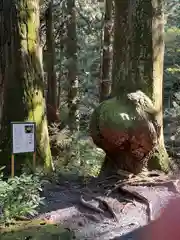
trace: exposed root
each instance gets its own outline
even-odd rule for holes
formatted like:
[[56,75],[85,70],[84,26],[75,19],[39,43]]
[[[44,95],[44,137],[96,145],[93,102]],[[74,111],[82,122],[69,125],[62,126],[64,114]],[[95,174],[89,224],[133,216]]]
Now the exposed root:
[[175,192],[179,193],[178,189],[177,191],[176,181],[172,180],[168,180],[164,181],[158,181],[154,182],[156,181],[152,181],[146,182],[142,181],[131,183],[131,186],[145,186],[149,187],[156,186],[165,186],[169,184],[172,184],[173,189],[174,187],[174,192]]
[[123,207],[121,210],[121,211],[123,214],[125,210],[128,205],[133,204],[135,207],[136,205],[133,200],[131,202],[127,202]]
[[107,191],[106,194],[106,196],[110,196],[109,195],[120,187],[125,185],[140,186],[152,186],[165,185],[163,184],[173,181],[168,179],[168,176],[162,174],[156,171],[145,171],[137,175],[134,175],[127,179],[117,181],[117,182],[112,189]]
[[[116,214],[112,208],[106,200],[105,202],[105,200],[98,197],[93,196],[86,193],[83,193],[86,195],[90,197],[103,204],[103,205],[109,212],[114,219],[118,222],[119,222],[118,218]],[[83,206],[88,208],[98,213],[100,213],[104,214],[105,212],[104,210],[99,207],[96,206],[83,199],[82,195],[81,194],[80,201],[80,202]]]
[[[148,199],[138,192],[134,190],[128,189],[128,185],[131,186],[162,186],[162,185],[166,186],[166,184],[170,185],[169,188],[174,187],[176,193],[177,191],[178,193],[177,186],[177,180],[169,179],[167,175],[164,175],[159,172],[155,171],[147,171],[140,173],[142,174],[134,175],[128,173],[128,172],[124,171],[120,171],[120,175],[126,176],[126,179],[117,181],[115,185],[113,186],[111,185],[109,190],[105,192],[106,194],[104,195],[108,196],[117,189],[130,195],[136,200],[141,202],[146,205],[146,206],[147,219],[149,223],[152,219],[152,208],[151,204],[148,200]],[[81,194],[80,201],[80,202],[83,206],[101,214],[105,214],[106,209],[117,222],[119,221],[116,215],[116,214],[112,208],[106,200],[99,197],[93,196],[93,192],[88,193],[84,192],[80,193],[83,194],[91,198],[91,199],[95,199],[100,204],[97,206],[94,204],[84,200]],[[111,178],[115,178],[118,176],[114,175],[110,177],[109,177],[103,181],[98,183],[98,184],[102,184],[107,180]],[[135,204],[135,202],[127,197],[125,201]],[[125,209],[123,208],[122,212]]]
[[142,172],[137,175],[138,176],[142,178],[143,177],[154,178],[158,178],[160,177],[164,178],[165,176],[165,174],[157,170],[152,170],[150,171],[146,169],[145,168]]
[[108,202],[102,199],[98,199],[101,200],[104,205],[110,213],[112,216],[116,221],[117,222],[119,222],[119,220],[115,212],[111,206],[110,206]]
[[124,184],[118,184],[120,185],[116,185],[116,187],[112,190],[107,193],[107,196],[109,196],[113,191],[117,189],[123,192],[128,193],[128,194],[133,196],[134,197],[139,201],[140,201],[146,205],[147,207],[146,211],[148,219],[148,222],[150,222],[152,217],[150,216],[152,215],[151,212],[151,205],[147,198],[144,197],[144,196],[137,192],[132,190],[126,189],[124,188]]
[[148,224],[152,219],[152,208],[151,204],[146,197],[145,197],[136,191],[135,191],[128,189],[127,189],[122,186],[118,188],[120,189],[119,190],[129,194],[136,198],[139,201],[145,204],[147,208],[146,207],[147,218]]
[[135,176],[133,173],[120,169],[117,171],[117,174],[123,177],[123,178],[126,177],[126,178],[130,179]]
[[95,206],[87,201],[84,200],[81,194],[80,198],[80,202],[83,206],[92,210],[98,213],[104,213],[104,210],[100,209],[100,208]]
[[119,180],[114,186],[113,188],[107,191],[106,192],[106,196],[108,196],[113,192],[118,189],[119,190],[129,194],[136,198],[139,201],[143,202],[147,207],[147,212],[148,222],[150,222],[152,217],[151,211],[151,205],[147,198],[146,198],[142,195],[136,191],[131,190],[124,187],[129,185],[132,186],[153,186],[164,185],[168,183],[173,183],[173,181],[168,179],[167,176],[161,174],[156,171],[146,171],[139,174],[135,176],[134,174],[133,176],[129,175],[127,176],[132,176],[127,179],[123,180]]

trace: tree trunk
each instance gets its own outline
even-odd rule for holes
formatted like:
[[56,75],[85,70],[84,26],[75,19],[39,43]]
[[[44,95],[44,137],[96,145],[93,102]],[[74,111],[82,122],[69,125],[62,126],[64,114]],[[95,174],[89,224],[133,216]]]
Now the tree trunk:
[[162,112],[162,95],[163,63],[164,52],[163,33],[163,9],[162,4],[163,0],[151,0],[121,1],[115,0],[114,46],[113,53],[112,86],[112,95],[121,97],[129,92],[135,91],[139,89],[143,91],[146,95],[150,97],[153,102],[155,107],[158,112],[157,116],[157,120],[161,127],[161,134],[159,140],[159,148],[149,163],[149,167],[159,169],[166,171],[168,170],[168,158],[166,150],[164,146]]
[[[47,100],[47,105],[50,105],[54,110],[55,113],[57,110],[57,86],[55,70],[54,68],[55,56],[54,40],[53,33],[53,20],[52,11],[53,1],[50,1],[48,5],[48,7],[46,11],[46,40],[47,50],[46,54],[47,62],[46,60],[47,66],[47,79],[48,83]],[[52,123],[53,117],[52,119],[51,116],[48,118],[48,122],[51,123]]]
[[157,116],[157,120],[161,128],[161,132],[159,140],[159,148],[149,163],[149,167],[154,169],[162,169],[166,171],[168,170],[169,166],[168,156],[164,145],[163,126],[163,113],[162,115],[163,107],[163,72],[164,50],[164,25],[163,0],[136,0],[136,13],[134,22],[136,23],[134,29],[134,36],[133,40],[134,44],[133,51],[132,72],[136,72],[135,77],[135,82],[138,83],[139,82],[140,89],[150,97],[153,101],[154,105],[158,112]]
[[[4,93],[3,88],[3,83],[2,72],[0,68],[0,131],[1,129],[1,125],[2,115],[3,101],[3,91]],[[0,59],[1,61],[1,56]]]
[[[11,121],[36,121],[36,133],[37,153],[39,157],[38,162],[42,163],[46,170],[51,171],[53,167],[51,152],[49,142],[49,137],[45,109],[45,100],[43,95],[44,91],[43,86],[43,76],[42,61],[40,53],[39,36],[39,1],[20,0],[16,2],[11,0],[2,0],[3,7],[0,13],[3,20],[3,24],[1,27],[1,36],[3,39],[3,45],[1,45],[1,50],[5,50],[1,60],[5,63],[4,80],[5,85],[4,92],[4,98],[3,113],[1,137],[0,141],[2,152],[1,161],[0,165],[6,165],[8,170],[9,170],[11,151]],[[15,166],[17,170],[21,170],[21,163],[25,163],[25,157],[29,157],[29,155],[20,155],[15,156]]]
[[111,43],[112,25],[112,0],[106,0],[105,3],[105,8],[104,27],[104,31],[103,50],[102,62],[101,73],[101,79],[100,94],[100,102],[106,99],[107,99],[111,92],[111,81],[110,77],[111,63]]
[[68,0],[67,3],[67,14],[68,18],[67,23],[67,33],[66,54],[67,59],[68,77],[68,86],[69,84],[68,93],[68,99],[69,119],[69,126],[72,131],[77,129],[79,124],[79,120],[78,105],[79,101],[78,90],[78,86],[77,65],[77,46],[76,25],[76,19],[75,4],[75,0]]
[[121,1],[115,0],[115,11],[114,30],[113,53],[112,77],[112,96],[117,96],[123,94],[125,94],[130,91],[134,91],[136,88],[136,84],[135,84],[133,79],[129,76],[131,73],[129,70],[130,51],[129,51],[131,46],[132,46],[131,42],[133,30],[132,25],[132,4],[129,0],[125,1],[123,0]]

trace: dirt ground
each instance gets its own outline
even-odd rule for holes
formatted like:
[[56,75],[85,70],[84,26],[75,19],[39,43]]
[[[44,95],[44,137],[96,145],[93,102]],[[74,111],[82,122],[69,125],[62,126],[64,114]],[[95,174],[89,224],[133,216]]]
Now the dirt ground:
[[[104,194],[107,189],[107,184],[101,184],[97,185],[97,180],[93,179],[89,184],[84,184],[80,181],[73,181],[61,179],[59,184],[54,184],[47,182],[44,186],[43,196],[45,196],[45,206],[42,207],[39,214],[38,219],[47,219],[56,223],[60,223],[67,228],[74,231],[75,239],[80,239],[84,240],[88,239],[107,240],[117,239],[128,240],[138,240],[139,236],[140,230],[134,231],[132,230],[139,229],[147,224],[147,206],[142,202],[138,201],[138,199],[133,199],[129,196],[117,190],[108,197]],[[158,217],[160,211],[170,198],[178,194],[172,183],[169,183],[162,186],[151,187],[143,186],[133,186],[132,188],[148,199],[151,204],[152,210],[152,220]],[[104,199],[113,210],[117,218],[117,219],[109,213],[108,208],[99,213],[84,206],[80,200],[81,194],[88,191],[90,194],[89,196],[83,195],[85,200],[92,202],[92,196],[97,196],[101,199]],[[114,180],[108,182],[109,187],[111,190],[115,180]],[[126,198],[131,199],[128,203]],[[96,199],[93,204],[97,204]]]

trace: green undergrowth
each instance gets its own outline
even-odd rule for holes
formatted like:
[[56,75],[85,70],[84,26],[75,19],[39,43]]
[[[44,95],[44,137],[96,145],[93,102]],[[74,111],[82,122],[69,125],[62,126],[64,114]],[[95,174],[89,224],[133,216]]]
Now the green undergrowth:
[[3,173],[0,171],[1,172],[0,177],[0,224],[10,223],[14,221],[17,217],[33,216],[37,213],[37,209],[42,203],[43,205],[43,199],[40,194],[42,190],[41,187],[41,181],[39,176],[37,175],[31,175],[23,174],[19,176],[20,177],[16,176],[13,178],[8,178],[7,180],[3,178]]
[[83,176],[97,176],[100,170],[100,168],[105,156],[105,154],[103,150],[96,147],[92,140],[87,133],[87,131],[77,131],[72,134],[70,132],[67,128],[62,129],[64,130],[59,130],[55,123],[53,126],[49,127],[51,135],[50,139],[51,141],[51,145],[54,158],[55,172],[58,174],[72,174]]
[[44,222],[37,220],[33,220],[35,221],[16,222],[16,224],[8,227],[0,228],[0,239],[3,240],[54,240],[68,240],[73,239],[73,233],[69,229],[65,229],[60,226],[61,225],[53,224],[48,224]]

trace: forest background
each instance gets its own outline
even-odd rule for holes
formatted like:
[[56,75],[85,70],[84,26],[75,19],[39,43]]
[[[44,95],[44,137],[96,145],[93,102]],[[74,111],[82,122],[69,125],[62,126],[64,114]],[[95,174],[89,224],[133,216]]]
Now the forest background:
[[[51,151],[53,158],[55,171],[50,175],[54,182],[62,175],[70,175],[76,178],[79,176],[97,176],[104,158],[104,152],[95,146],[89,136],[89,120],[94,109],[102,99],[107,99],[110,95],[110,86],[112,82],[111,70],[112,64],[113,29],[114,19],[114,7],[111,0],[104,3],[104,1],[84,0],[69,0],[68,3],[64,0],[54,1],[52,2],[44,1],[40,9],[40,31],[42,52],[38,58],[43,59],[44,79],[44,92],[47,102],[46,109],[49,127]],[[180,52],[179,48],[180,40],[180,19],[179,15],[180,7],[179,0],[165,1],[165,43],[163,100],[164,130],[165,144],[169,154],[178,157],[180,139],[179,128],[178,124],[180,111]],[[38,196],[39,179],[42,175],[47,177],[45,173],[37,169],[38,176],[29,175],[28,161],[30,162],[32,158],[29,158],[24,167],[24,174],[14,179],[9,179],[8,183],[2,176],[0,191],[0,201],[2,208],[8,209],[3,217],[3,221],[11,218],[20,214],[33,213],[42,198],[33,199],[32,189],[35,196]],[[25,194],[26,188],[26,184],[33,187],[28,189],[31,196],[31,201],[23,209],[18,206],[17,196]],[[109,55],[110,65],[106,72],[102,68],[104,52],[105,50]],[[2,111],[4,82],[1,78],[0,87],[0,96],[1,100],[0,115]],[[107,87],[103,93],[100,90],[103,78],[102,74],[106,74],[104,80],[107,80]],[[1,157],[2,163],[7,163],[7,158]],[[107,9],[112,9],[112,15],[108,15]],[[1,128],[1,137],[5,134]],[[9,203],[11,206],[11,211],[9,211]],[[108,28],[108,36],[105,35]],[[28,197],[24,197],[25,203]],[[10,113],[11,109],[9,106],[8,110]],[[70,42],[68,39],[74,39]],[[12,203],[14,207],[12,212]],[[4,195],[4,188],[6,192]]]

